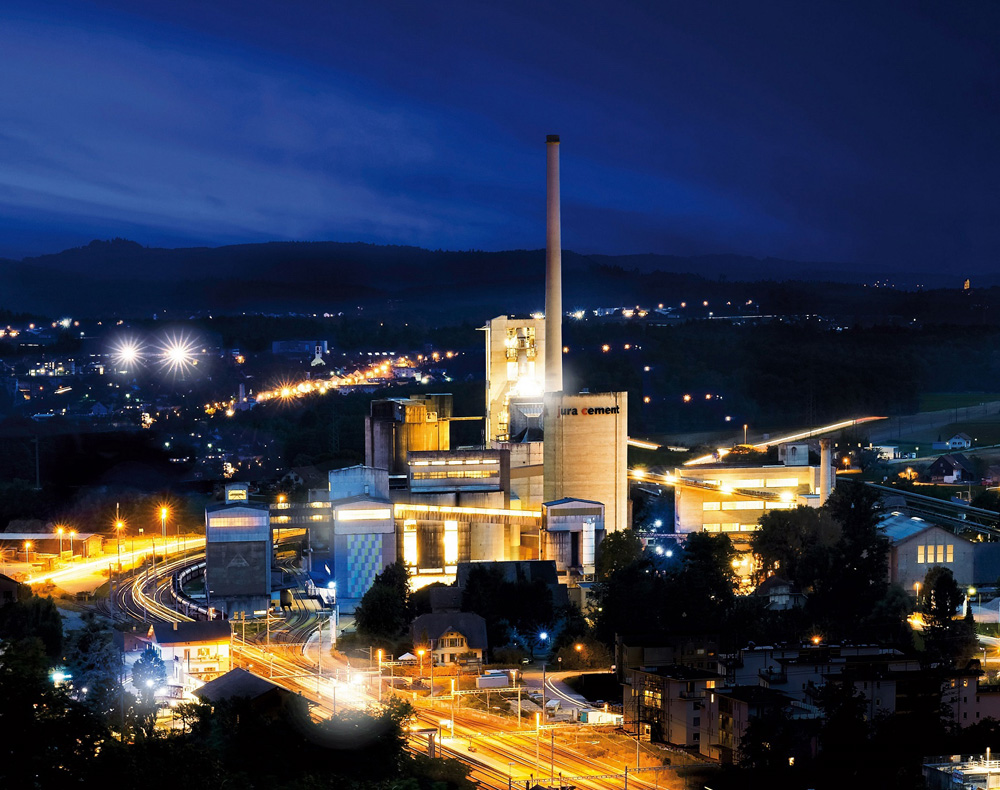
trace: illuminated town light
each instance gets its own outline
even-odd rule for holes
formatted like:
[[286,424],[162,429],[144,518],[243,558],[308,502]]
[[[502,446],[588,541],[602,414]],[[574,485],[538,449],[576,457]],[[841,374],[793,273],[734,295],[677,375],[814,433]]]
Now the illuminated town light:
[[127,370],[140,363],[142,358],[142,348],[139,342],[132,338],[121,338],[112,349],[112,357],[117,366]]
[[176,375],[185,373],[195,364],[194,355],[196,347],[190,339],[182,334],[169,337],[161,348],[161,366],[166,370]]

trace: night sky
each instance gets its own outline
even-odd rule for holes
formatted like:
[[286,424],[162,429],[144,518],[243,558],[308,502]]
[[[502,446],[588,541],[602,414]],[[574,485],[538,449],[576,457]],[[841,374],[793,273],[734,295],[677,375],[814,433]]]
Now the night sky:
[[378,242],[450,249],[541,248],[544,244],[544,139],[551,132],[562,136],[563,246],[580,252],[698,254],[724,252],[894,267],[994,271],[1000,258],[1000,6],[995,0],[908,1],[542,2],[187,2],[6,0],[0,13],[0,256],[21,257],[120,235],[156,247],[292,239]]

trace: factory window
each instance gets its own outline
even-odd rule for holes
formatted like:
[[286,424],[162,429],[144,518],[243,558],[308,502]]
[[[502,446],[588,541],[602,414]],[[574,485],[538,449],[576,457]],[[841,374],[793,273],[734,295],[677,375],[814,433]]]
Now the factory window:
[[702,503],[703,511],[715,511],[720,510],[721,504],[720,502],[710,502],[706,501]]
[[413,479],[417,480],[432,479],[476,479],[497,478],[500,472],[496,470],[449,470],[447,471],[423,472],[413,472]]
[[925,545],[921,544],[917,546],[917,564],[925,564]]
[[722,524],[722,532],[736,532],[740,531],[740,525],[737,523],[728,523],[726,524]]
[[944,562],[944,546],[939,544],[937,547],[937,562],[940,563]]
[[417,522],[414,520],[406,520],[404,524],[403,547],[404,561],[407,566],[416,566],[418,561]]
[[775,488],[796,487],[800,484],[797,478],[774,478],[766,481],[766,486],[770,488]]
[[954,545],[950,544],[947,547],[947,557],[946,561],[949,563],[954,563]]
[[336,516],[338,521],[352,521],[369,520],[388,519],[392,517],[392,511],[387,508],[382,509],[369,509],[349,510],[339,511]]
[[275,523],[282,524],[290,522],[290,517],[286,515],[281,516],[276,516],[271,520]]
[[722,502],[722,510],[760,510],[764,509],[764,502],[759,500],[741,500],[743,501]]
[[765,503],[765,508],[769,510],[780,509],[791,509],[797,506],[794,502],[772,502],[770,501]]
[[219,527],[254,527],[263,526],[268,523],[266,518],[250,516],[245,516],[241,517],[209,517],[209,526],[214,528]]
[[721,527],[719,523],[707,523],[703,525],[703,530],[706,532],[719,532]]
[[455,565],[458,561],[458,521],[444,521],[444,552],[446,565]]

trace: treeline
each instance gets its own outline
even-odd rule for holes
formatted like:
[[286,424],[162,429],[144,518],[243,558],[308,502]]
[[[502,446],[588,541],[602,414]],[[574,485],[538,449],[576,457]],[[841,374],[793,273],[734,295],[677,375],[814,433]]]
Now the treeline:
[[628,390],[630,430],[650,433],[738,429],[743,423],[776,427],[818,424],[852,415],[897,415],[916,411],[920,393],[980,391],[1000,375],[1000,328],[940,326],[904,328],[890,326],[854,327],[838,331],[812,321],[745,326],[703,320],[661,328],[642,323],[568,322],[565,331],[567,381],[571,386],[595,391]]

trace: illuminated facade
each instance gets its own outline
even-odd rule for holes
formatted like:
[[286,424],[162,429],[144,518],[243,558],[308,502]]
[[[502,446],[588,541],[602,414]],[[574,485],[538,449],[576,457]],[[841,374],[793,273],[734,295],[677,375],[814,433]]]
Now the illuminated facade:
[[390,476],[405,476],[407,472],[407,456],[410,451],[437,451],[450,449],[450,422],[452,415],[452,396],[448,394],[430,394],[422,397],[398,398],[372,401],[370,415],[365,417],[365,466],[387,470]]
[[243,611],[249,617],[255,611],[269,609],[271,600],[272,536],[268,506],[248,503],[248,490],[246,484],[231,484],[226,487],[225,503],[206,507],[206,589],[209,603],[229,618]]
[[819,507],[825,500],[820,491],[823,467],[798,465],[741,466],[721,464],[675,468],[675,533],[682,534],[704,531],[729,534],[735,539],[749,540],[749,534],[758,529],[758,519],[766,512],[777,509],[789,509],[799,506]]
[[538,559],[542,512],[500,508],[396,503],[394,508],[398,552],[413,577],[413,587],[419,587],[435,581],[454,582],[458,563],[463,562]]
[[548,393],[545,397],[544,428],[544,500],[549,503],[566,497],[601,502],[605,508],[604,525],[609,533],[628,527],[627,442],[627,392],[613,393],[585,393],[574,395],[562,393]]
[[[457,504],[466,503],[506,507],[510,482],[509,453],[502,450],[469,449],[444,452],[411,452],[408,457],[410,501],[434,501],[439,504]],[[495,498],[469,496],[477,494],[496,494]],[[441,496],[448,496],[451,502],[436,502]]]
[[545,335],[545,318],[524,318],[518,319],[499,316],[486,323],[486,442],[509,442],[517,431],[512,422],[510,403],[512,397],[540,401],[545,380],[544,359]]

